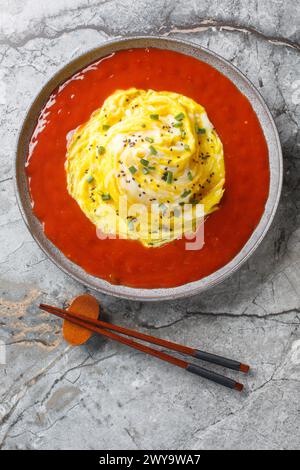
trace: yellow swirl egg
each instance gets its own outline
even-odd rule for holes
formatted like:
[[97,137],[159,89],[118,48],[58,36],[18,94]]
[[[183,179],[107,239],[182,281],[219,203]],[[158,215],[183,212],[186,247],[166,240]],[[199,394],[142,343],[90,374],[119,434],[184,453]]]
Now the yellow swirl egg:
[[[160,246],[179,237],[182,232],[182,223],[176,222],[186,206],[195,230],[200,219],[193,207],[202,205],[204,216],[216,210],[224,191],[225,174],[223,148],[222,143],[202,106],[186,96],[167,91],[161,92],[131,88],[127,90],[118,90],[106,99],[102,107],[94,112],[88,122],[76,129],[68,143],[66,166],[68,191],[77,202],[86,215],[102,233],[138,240],[147,247]],[[128,205],[129,211],[122,210],[125,201]]]

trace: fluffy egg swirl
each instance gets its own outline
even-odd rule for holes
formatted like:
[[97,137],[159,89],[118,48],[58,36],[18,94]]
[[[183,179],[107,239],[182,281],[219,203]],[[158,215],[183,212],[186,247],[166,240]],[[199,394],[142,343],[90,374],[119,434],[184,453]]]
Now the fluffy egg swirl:
[[[66,164],[67,184],[69,193],[77,202],[82,210],[101,232],[125,238],[138,240],[147,247],[160,246],[177,238],[182,234],[182,224],[175,223],[185,204],[190,204],[187,209],[195,230],[200,220],[195,211],[195,206],[202,203],[205,216],[216,210],[224,192],[225,174],[223,148],[222,143],[208,117],[204,108],[193,100],[180,94],[165,91],[161,92],[131,88],[127,90],[118,90],[106,99],[102,107],[95,111],[87,122],[76,129],[68,143]],[[126,213],[120,208],[126,199],[129,209]],[[153,215],[157,223],[152,225]]]

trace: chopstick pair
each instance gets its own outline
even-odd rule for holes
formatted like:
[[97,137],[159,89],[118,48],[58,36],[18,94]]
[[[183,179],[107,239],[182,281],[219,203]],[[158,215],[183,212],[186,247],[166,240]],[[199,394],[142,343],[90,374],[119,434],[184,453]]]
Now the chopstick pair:
[[64,310],[59,308],[44,304],[39,304],[41,309],[79,326],[116,341],[172,364],[205,378],[229,388],[241,391],[243,390],[243,385],[227,377],[206,369],[195,364],[183,360],[168,354],[119,335],[112,332],[113,331],[154,344],[200,359],[204,361],[219,365],[227,368],[246,373],[249,371],[249,366],[240,362],[220,356],[162,339],[130,329],[120,326],[99,320],[96,320]]

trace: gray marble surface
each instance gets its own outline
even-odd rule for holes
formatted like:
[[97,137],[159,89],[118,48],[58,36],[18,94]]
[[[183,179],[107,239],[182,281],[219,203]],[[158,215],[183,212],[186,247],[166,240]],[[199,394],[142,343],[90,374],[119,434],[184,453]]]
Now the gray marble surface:
[[[0,365],[0,449],[137,449],[300,449],[299,403],[300,399],[300,342],[299,333],[300,311],[300,160],[299,152],[300,78],[300,45],[299,41],[300,5],[296,0],[250,1],[116,0],[70,0],[43,2],[36,0],[0,0],[0,117],[1,123],[0,228],[0,354],[6,344],[6,364]],[[62,304],[85,289],[58,270],[37,247],[24,225],[16,204],[12,179],[16,136],[27,107],[45,81],[63,64],[87,50],[115,37],[158,33],[164,36],[187,38],[220,54],[239,67],[259,89],[270,108],[278,126],[284,154],[284,188],[276,220],[261,246],[242,269],[220,286],[189,300],[150,304],[136,303],[98,295],[107,318],[159,336],[203,348],[210,351],[243,359],[253,365],[253,372],[246,379],[246,393],[234,393],[123,347],[95,337],[82,347],[73,349],[61,339],[61,323],[40,312],[37,307],[39,302]]]

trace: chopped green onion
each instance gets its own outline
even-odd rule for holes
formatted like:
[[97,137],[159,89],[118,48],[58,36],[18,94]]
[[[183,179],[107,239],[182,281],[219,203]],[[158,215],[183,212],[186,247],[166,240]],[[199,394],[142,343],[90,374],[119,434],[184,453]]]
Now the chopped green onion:
[[191,198],[189,202],[194,205],[198,203],[199,201],[199,200],[195,198]]
[[101,155],[105,153],[105,147],[103,146],[99,146],[98,149],[98,155]]
[[151,166],[146,167],[150,170],[155,170],[155,167]]
[[188,174],[187,175],[189,180],[192,181],[193,180],[193,176],[191,172],[192,171],[188,171]]
[[154,120],[158,120],[159,119],[159,115],[157,114],[150,114],[150,118]]
[[150,143],[153,143],[154,141],[154,139],[150,137],[145,137],[145,140]]
[[196,133],[199,134],[204,134],[206,131],[206,129],[204,128],[197,127],[199,126],[197,124],[195,128],[196,129]]
[[182,128],[181,130],[181,138],[184,139],[185,139],[186,135],[186,130],[185,132]]
[[94,177],[90,175],[88,175],[87,178],[88,183],[91,183],[94,179]]
[[157,150],[152,145],[149,147],[150,151],[151,154],[156,155],[157,154]]
[[181,195],[182,198],[184,198],[188,196],[191,192],[191,190],[185,190]]
[[128,170],[132,173],[130,174],[135,174],[137,171],[136,167],[132,166],[128,168],[130,169]]
[[179,121],[183,120],[184,116],[185,117],[184,113],[180,112],[182,113],[179,113],[179,114],[175,116],[175,119]]
[[173,173],[171,171],[167,171],[167,173],[166,180],[168,184],[171,184],[173,180]]
[[190,150],[190,146],[188,144],[184,144],[184,149],[188,151]]
[[178,123],[174,123],[173,126],[173,127],[178,128],[182,127],[183,125],[183,123],[181,122],[176,122]]
[[107,201],[111,199],[111,197],[109,193],[105,194],[102,194],[101,196],[103,201]]
[[102,127],[103,130],[107,130],[111,127],[108,125],[104,124]]
[[145,174],[145,175],[149,173],[149,169],[147,167],[143,167],[142,170],[143,174]]
[[144,166],[148,166],[149,165],[149,161],[145,159],[142,158],[140,161],[140,163]]

